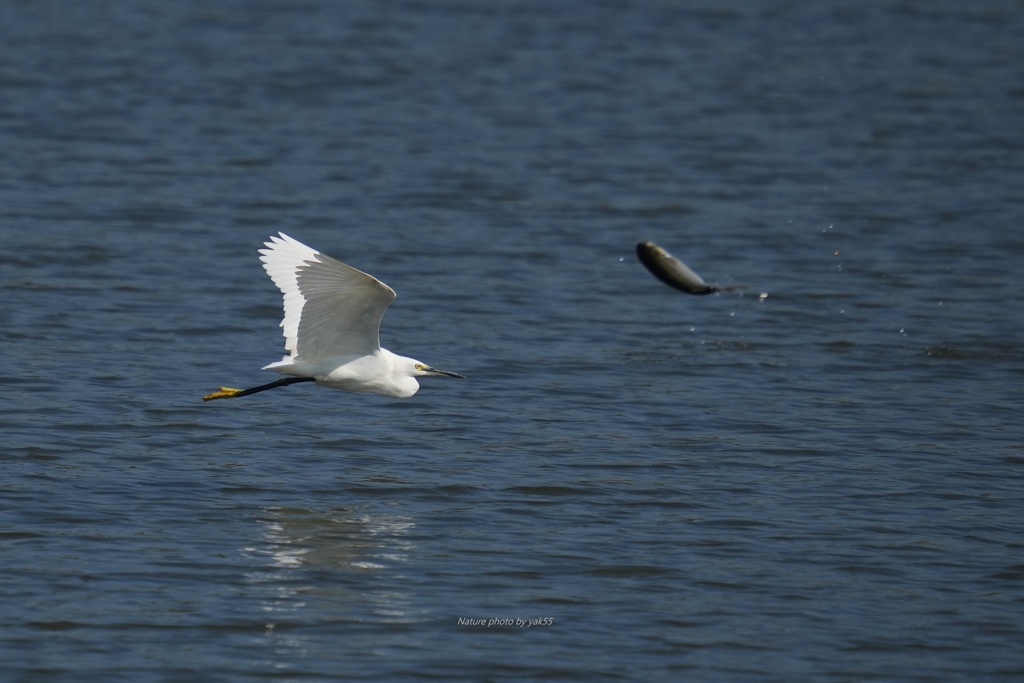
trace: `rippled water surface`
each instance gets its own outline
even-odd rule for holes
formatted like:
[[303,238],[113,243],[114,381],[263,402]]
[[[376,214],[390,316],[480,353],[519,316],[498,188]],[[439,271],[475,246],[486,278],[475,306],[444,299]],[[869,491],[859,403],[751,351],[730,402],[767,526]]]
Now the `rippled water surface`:
[[[0,671],[6,681],[486,680],[1017,681],[1024,673],[1024,490],[1021,159],[1024,112],[1024,7],[1018,2],[345,2],[136,2],[7,4],[0,12],[0,326],[4,350],[0,459]],[[217,385],[250,386],[273,379],[258,369],[281,356],[280,301],[255,252],[278,229],[382,278],[400,294],[384,321],[384,345],[469,378],[431,379],[407,402],[301,385],[231,401],[200,402]],[[688,297],[653,279],[633,254],[637,241],[655,240],[723,289],[710,297]]]

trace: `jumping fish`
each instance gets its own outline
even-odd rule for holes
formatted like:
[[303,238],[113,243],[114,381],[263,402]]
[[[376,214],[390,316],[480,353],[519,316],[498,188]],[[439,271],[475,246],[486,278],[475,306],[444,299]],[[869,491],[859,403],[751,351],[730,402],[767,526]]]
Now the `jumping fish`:
[[638,258],[653,275],[666,284],[678,290],[697,295],[704,295],[719,291],[716,287],[709,285],[696,273],[687,266],[664,249],[653,242],[646,241],[638,243],[636,247]]

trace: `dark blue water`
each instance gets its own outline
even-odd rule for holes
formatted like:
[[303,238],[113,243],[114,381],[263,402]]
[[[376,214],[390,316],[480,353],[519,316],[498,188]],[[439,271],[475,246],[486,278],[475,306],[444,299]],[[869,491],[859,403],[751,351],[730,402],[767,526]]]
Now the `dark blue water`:
[[[5,350],[0,412],[0,673],[9,681],[483,680],[1014,681],[1024,676],[1024,374],[1023,325],[1024,9],[1019,2],[314,2],[137,2],[5,4],[0,11],[0,329]],[[250,386],[274,379],[257,369],[281,356],[280,297],[255,258],[262,241],[278,229],[381,278],[399,293],[381,332],[386,347],[470,377],[430,381],[408,402],[299,385],[232,401],[200,402],[217,385]],[[692,298],[658,283],[633,256],[640,240],[662,244],[724,291]]]

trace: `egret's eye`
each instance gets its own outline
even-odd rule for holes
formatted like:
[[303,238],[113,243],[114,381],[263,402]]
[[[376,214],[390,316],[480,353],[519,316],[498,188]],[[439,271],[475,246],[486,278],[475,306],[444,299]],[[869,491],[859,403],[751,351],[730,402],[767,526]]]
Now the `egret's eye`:
[[423,371],[426,370],[427,366],[421,363],[417,363],[414,368],[419,371]]

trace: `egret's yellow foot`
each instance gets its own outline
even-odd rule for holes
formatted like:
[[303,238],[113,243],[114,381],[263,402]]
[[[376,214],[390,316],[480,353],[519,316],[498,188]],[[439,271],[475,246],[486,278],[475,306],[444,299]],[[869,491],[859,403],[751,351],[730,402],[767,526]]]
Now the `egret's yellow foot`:
[[245,390],[234,388],[220,387],[219,390],[203,397],[204,401],[234,397],[243,392]]

